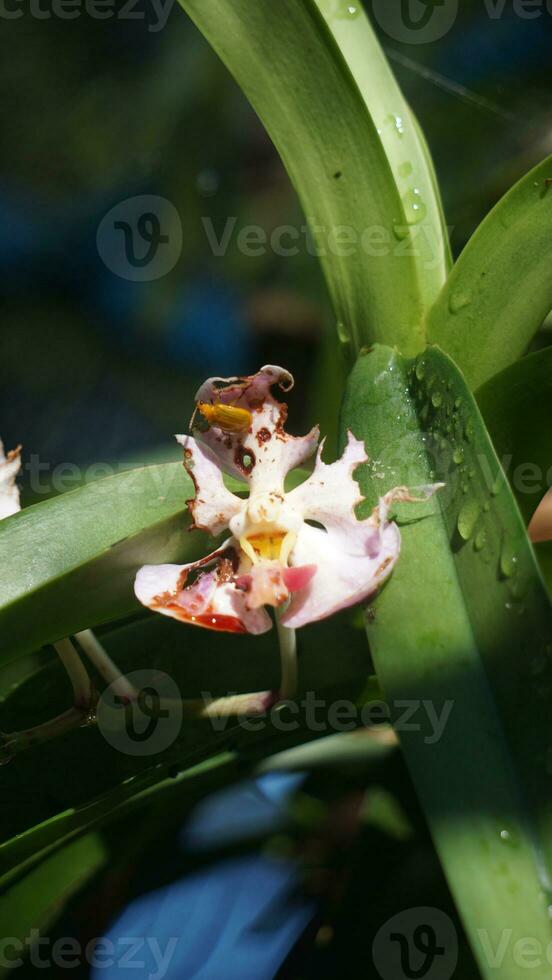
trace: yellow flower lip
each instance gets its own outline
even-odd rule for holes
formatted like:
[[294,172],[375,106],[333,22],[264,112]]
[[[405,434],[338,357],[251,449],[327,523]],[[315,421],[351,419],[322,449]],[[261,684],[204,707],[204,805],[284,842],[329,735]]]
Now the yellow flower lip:
[[264,533],[256,533],[247,537],[247,541],[253,549],[258,557],[263,560],[279,560],[282,546],[285,536],[285,532],[266,532]]
[[258,532],[240,538],[240,548],[254,565],[261,561],[277,561],[286,566],[297,536],[291,532],[271,530],[263,532]]

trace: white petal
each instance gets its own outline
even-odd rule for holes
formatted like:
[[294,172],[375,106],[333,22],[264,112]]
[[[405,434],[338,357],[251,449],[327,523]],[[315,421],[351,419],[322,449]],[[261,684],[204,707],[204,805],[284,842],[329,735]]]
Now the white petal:
[[186,435],[177,435],[176,439],[184,447],[185,467],[195,484],[195,499],[187,502],[196,528],[207,530],[215,536],[227,529],[230,519],[242,509],[243,502],[225,487],[219,463],[215,455],[209,447],[197,442],[193,437]]
[[[358,522],[350,505],[348,515],[337,506],[333,515],[327,516],[325,503],[316,512],[328,530],[323,530],[304,524],[299,533],[291,555],[291,565],[296,566],[317,565],[316,573],[305,589],[295,594],[281,621],[288,627],[297,628],[368,599],[375,594],[392,572],[400,553],[400,532],[395,523],[388,522],[387,515],[393,502],[415,503],[428,500],[445,484],[435,484],[416,488],[420,496],[413,496],[412,491],[405,487],[397,487],[386,493],[368,519]],[[349,452],[349,462],[353,461],[354,454],[360,456],[359,443],[349,435],[349,445],[341,464]]]
[[321,458],[324,442],[320,445],[314,470],[310,477],[303,483],[286,495],[286,504],[302,514],[303,518],[317,521],[329,529],[343,532],[348,539],[345,546],[354,547],[354,541],[350,535],[352,521],[354,529],[360,526],[355,516],[355,507],[364,500],[353,475],[357,467],[368,460],[364,445],[349,432],[347,445],[339,461],[326,465]]
[[19,490],[15,482],[21,466],[20,453],[20,447],[17,449],[5,455],[3,445],[0,439],[0,520],[11,516],[20,510],[20,499]]
[[289,608],[282,617],[283,624],[294,629],[326,617],[340,610],[366,600],[378,590],[391,573],[400,554],[400,534],[395,524],[391,523],[378,530],[370,519],[351,527],[351,549],[345,550],[343,546],[343,535],[332,530],[326,531],[305,525],[300,532],[292,554],[292,565],[317,564],[317,571],[305,589],[293,595]]
[[[272,622],[265,609],[249,610],[246,605],[245,594],[236,587],[235,583],[219,573],[221,558],[225,557],[224,552],[234,543],[230,538],[223,548],[198,562],[182,565],[145,566],[138,571],[135,583],[135,594],[141,603],[154,611],[186,623],[218,631],[258,634],[271,630]],[[200,574],[193,584],[186,586],[186,581],[190,572],[218,560],[219,565]]]
[[[287,415],[287,406],[273,398],[271,387],[277,383],[285,392],[293,388],[293,378],[285,369],[270,365],[261,369],[257,374],[242,378],[221,379],[211,378],[203,384],[196,394],[196,401],[215,405],[219,403],[245,409],[251,413],[251,427],[244,432],[228,432],[213,424],[206,432],[197,433],[197,438],[211,448],[226,471],[249,482],[251,493],[264,492],[282,492],[286,474],[310,458],[317,446],[319,435],[318,426],[304,437],[294,437],[283,431]],[[220,387],[220,383],[227,383],[226,387]]]

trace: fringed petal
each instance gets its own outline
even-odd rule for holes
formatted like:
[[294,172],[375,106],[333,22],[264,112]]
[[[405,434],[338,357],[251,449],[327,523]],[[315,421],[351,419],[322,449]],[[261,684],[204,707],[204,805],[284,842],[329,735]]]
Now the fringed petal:
[[[326,465],[321,458],[324,445],[324,440],[320,445],[314,470],[308,479],[286,495],[286,506],[300,512],[305,520],[310,519],[344,534],[347,539],[348,549],[354,548],[354,540],[351,534],[351,529],[358,530],[359,524],[355,515],[355,509],[364,499],[354,478],[354,474],[357,467],[368,460],[363,443],[355,438],[349,431],[347,445],[339,461]],[[362,550],[363,544],[359,543],[358,548]]]
[[187,502],[196,528],[209,531],[212,535],[217,536],[227,527],[231,518],[239,512],[243,505],[242,501],[225,487],[218,459],[208,446],[198,442],[193,437],[186,435],[177,435],[176,439],[184,447],[184,464],[195,485],[195,498]]

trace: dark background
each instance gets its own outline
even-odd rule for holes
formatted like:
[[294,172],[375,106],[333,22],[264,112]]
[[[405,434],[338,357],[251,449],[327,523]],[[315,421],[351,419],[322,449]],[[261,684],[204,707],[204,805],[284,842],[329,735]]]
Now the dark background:
[[[304,251],[296,258],[242,256],[233,242],[224,258],[212,255],[201,218],[208,216],[221,231],[228,216],[237,216],[237,229],[253,222],[270,231],[276,224],[303,224],[299,205],[283,168],[259,121],[221,63],[176,3],[161,31],[148,0],[133,8],[132,18],[93,19],[84,10],[72,21],[50,15],[46,0],[32,11],[8,0],[0,17],[2,75],[0,173],[0,297],[2,332],[0,364],[0,431],[8,448],[20,442],[45,463],[136,462],[178,454],[170,435],[187,425],[194,386],[209,373],[244,373],[274,359],[292,368],[306,386],[295,401],[296,425],[312,422],[311,392],[317,371],[323,371],[323,336],[334,327],[316,258]],[[516,179],[552,150],[550,49],[552,12],[528,21],[519,18],[508,1],[500,17],[489,15],[498,5],[463,1],[453,30],[434,43],[407,45],[380,34],[399,79],[424,128],[436,162],[456,254],[485,213]],[[109,272],[97,251],[95,231],[109,208],[137,194],[158,194],[175,204],[183,225],[183,252],[171,273],[153,282],[130,282]],[[5,8],[24,15],[9,20]]]

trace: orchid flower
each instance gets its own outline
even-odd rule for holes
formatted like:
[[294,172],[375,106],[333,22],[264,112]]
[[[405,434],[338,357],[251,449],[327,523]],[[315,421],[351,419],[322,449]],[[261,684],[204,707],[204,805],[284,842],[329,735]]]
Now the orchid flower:
[[19,490],[16,483],[16,479],[21,466],[20,454],[21,446],[5,454],[2,441],[0,439],[0,520],[11,516],[20,510],[20,501]]
[[[195,435],[176,436],[184,449],[184,464],[195,485],[195,498],[187,503],[196,527],[217,536],[228,530],[229,536],[215,551],[200,560],[184,565],[166,564],[141,568],[134,585],[137,598],[152,610],[186,623],[221,631],[261,634],[271,629],[272,621],[265,607],[272,606],[277,612],[277,626],[290,631],[372,598],[392,572],[400,553],[399,527],[387,518],[393,501],[414,501],[406,487],[389,490],[366,520],[359,520],[354,510],[363,500],[354,477],[357,467],[368,460],[363,443],[349,431],[346,449],[337,463],[323,463],[318,426],[302,437],[294,437],[284,430],[288,406],[277,401],[271,391],[275,385],[286,393],[294,386],[293,376],[280,366],[266,366],[253,376],[238,378],[210,378],[198,389],[192,426],[199,415],[208,423],[202,430],[195,426]],[[290,471],[305,464],[318,448],[313,473],[287,493],[284,482]],[[245,500],[225,487],[225,472],[246,482],[250,493]],[[436,487],[426,487],[422,499],[427,499]]]

